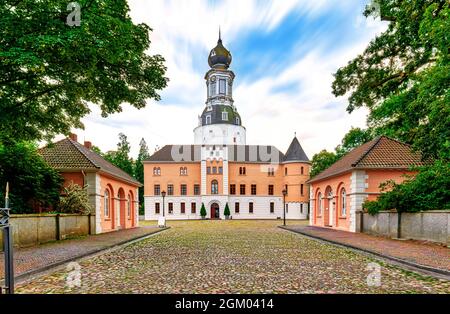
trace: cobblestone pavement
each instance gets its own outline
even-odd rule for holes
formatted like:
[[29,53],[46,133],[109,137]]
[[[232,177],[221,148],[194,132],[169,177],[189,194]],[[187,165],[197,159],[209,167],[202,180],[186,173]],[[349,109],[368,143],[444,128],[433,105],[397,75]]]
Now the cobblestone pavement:
[[444,246],[438,244],[426,243],[420,241],[408,240],[401,241],[359,233],[353,233],[325,228],[303,225],[289,225],[287,228],[291,230],[333,241],[372,251],[378,253],[406,260],[414,263],[450,271],[450,249]]
[[380,287],[368,286],[367,279],[371,271],[369,265],[376,260],[346,249],[327,244],[278,228],[278,221],[181,221],[168,223],[172,228],[156,236],[81,262],[81,287],[70,288],[66,285],[68,273],[64,270],[40,278],[18,287],[16,291],[20,293],[450,293],[450,282],[423,276],[381,263],[381,283]]
[[[73,239],[52,242],[36,246],[25,248],[15,249],[14,254],[14,267],[16,276],[32,270],[38,269],[56,263],[87,254],[110,247],[114,245],[150,234],[160,230],[155,226],[147,226],[139,228],[130,229]],[[4,277],[4,254],[0,251],[0,279]]]

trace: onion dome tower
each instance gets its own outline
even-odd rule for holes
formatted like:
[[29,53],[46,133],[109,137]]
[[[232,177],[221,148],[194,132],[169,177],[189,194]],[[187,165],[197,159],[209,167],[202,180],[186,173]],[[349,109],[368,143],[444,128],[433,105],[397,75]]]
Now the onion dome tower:
[[232,61],[232,55],[224,46],[221,38],[221,34],[219,29],[219,38],[216,46],[210,52],[208,59],[209,69],[205,76],[207,91],[207,98],[205,108],[199,118],[199,124],[194,130],[195,144],[234,145],[245,145],[246,141],[246,131],[242,124],[241,118],[234,105],[234,101],[232,95],[232,88],[235,75],[229,68]]

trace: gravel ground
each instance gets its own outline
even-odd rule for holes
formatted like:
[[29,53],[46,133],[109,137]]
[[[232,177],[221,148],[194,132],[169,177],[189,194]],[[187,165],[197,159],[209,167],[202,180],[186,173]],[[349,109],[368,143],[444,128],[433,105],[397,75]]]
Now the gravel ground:
[[[81,287],[68,287],[66,279],[70,273],[64,270],[36,279],[17,288],[17,293],[450,293],[450,282],[426,277],[391,266],[352,251],[316,241],[277,228],[280,222],[274,221],[238,221],[190,221],[170,222],[171,229],[148,239],[84,261],[80,263]],[[367,277],[371,271],[368,265],[374,262],[381,264],[381,286],[371,286],[367,285]]]

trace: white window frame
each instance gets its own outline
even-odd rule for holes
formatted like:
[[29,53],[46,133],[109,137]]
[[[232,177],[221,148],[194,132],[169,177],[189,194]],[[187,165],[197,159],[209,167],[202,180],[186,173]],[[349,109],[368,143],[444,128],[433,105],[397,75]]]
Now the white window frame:
[[322,200],[323,202],[322,194],[323,193],[319,192],[318,197],[318,212],[317,212],[319,217],[322,216]]
[[108,189],[105,189],[104,198],[104,213],[105,217],[110,217],[110,193]]
[[128,194],[127,203],[127,217],[130,218],[131,218],[131,196],[132,195]]
[[341,193],[341,217],[346,217],[347,210],[346,205],[346,192],[345,188],[342,188]]
[[228,112],[227,111],[223,111],[222,114],[222,120],[224,121],[228,121]]

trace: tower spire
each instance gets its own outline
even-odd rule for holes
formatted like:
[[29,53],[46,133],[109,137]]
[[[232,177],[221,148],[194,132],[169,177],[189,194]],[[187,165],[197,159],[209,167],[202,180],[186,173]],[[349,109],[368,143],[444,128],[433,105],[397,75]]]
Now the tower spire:
[[219,24],[219,38],[218,42],[222,42],[221,35],[221,28]]

